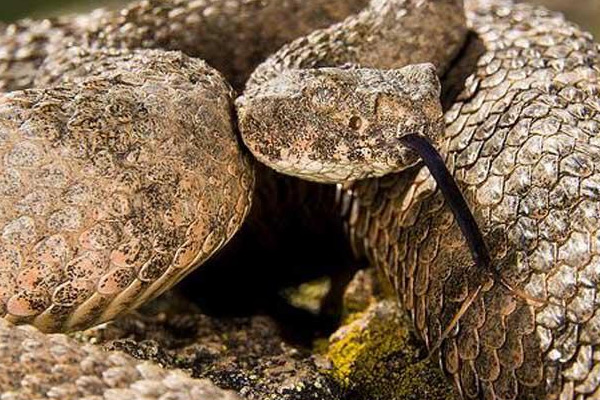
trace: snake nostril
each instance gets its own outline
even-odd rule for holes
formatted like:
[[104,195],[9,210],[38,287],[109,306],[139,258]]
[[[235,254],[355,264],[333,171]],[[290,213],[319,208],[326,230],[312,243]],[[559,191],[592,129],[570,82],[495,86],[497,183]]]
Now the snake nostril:
[[362,120],[360,117],[356,116],[352,116],[349,121],[349,122],[348,126],[352,129],[354,130],[358,130],[361,128],[362,124]]

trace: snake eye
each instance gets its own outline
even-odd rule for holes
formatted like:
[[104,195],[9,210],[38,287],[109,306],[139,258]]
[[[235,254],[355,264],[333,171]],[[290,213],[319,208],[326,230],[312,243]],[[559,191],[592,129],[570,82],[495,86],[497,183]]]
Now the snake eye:
[[349,121],[348,125],[350,129],[355,130],[359,130],[361,127],[363,123],[361,117],[357,116],[352,116]]

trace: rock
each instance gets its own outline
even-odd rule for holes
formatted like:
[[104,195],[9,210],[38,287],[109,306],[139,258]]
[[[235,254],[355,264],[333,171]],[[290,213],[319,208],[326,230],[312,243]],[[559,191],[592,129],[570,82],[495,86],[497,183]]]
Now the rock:
[[202,314],[195,306],[178,296],[171,294],[158,299],[137,313],[126,316],[102,327],[86,331],[82,339],[100,344],[106,349],[123,351],[139,359],[153,360],[166,368],[178,368],[188,371],[192,377],[209,379],[221,388],[234,390],[247,399],[276,400],[341,400],[341,387],[331,375],[322,370],[323,359],[312,355],[309,349],[294,346],[284,341],[280,328],[272,318],[265,316],[241,317],[235,318],[213,317]]
[[347,316],[353,313],[361,312],[367,309],[369,305],[376,301],[378,283],[375,270],[373,269],[366,270],[359,270],[354,276],[348,285],[343,296],[343,306],[344,312]]
[[282,291],[282,296],[291,306],[305,310],[315,315],[320,314],[324,299],[327,296],[331,289],[331,281],[329,277],[324,277],[313,281],[300,284],[299,286],[287,288]]
[[[374,269],[357,272],[344,294],[344,308],[345,322],[332,336],[314,342],[312,348],[290,342],[282,327],[288,324],[267,316],[227,317],[205,315],[189,300],[173,293],[167,294],[134,313],[79,335],[80,340],[96,343],[108,350],[121,350],[138,359],[151,360],[168,369],[175,368],[186,370],[193,378],[207,378],[221,388],[233,390],[249,400],[380,400],[411,399],[428,400],[455,399],[452,388],[433,361],[421,361],[428,355],[411,333],[410,324],[394,301],[380,299],[385,290],[379,284]],[[301,299],[322,298],[321,285],[317,282],[299,289],[293,296],[304,294]],[[300,305],[314,303],[302,301]]]
[[401,311],[393,300],[384,300],[374,303],[363,313],[354,317],[352,322],[342,327],[330,337],[327,355],[332,364],[330,372],[337,382],[344,387],[346,399],[367,400],[417,399],[424,400],[456,399],[452,388],[432,360],[421,361],[426,355],[418,345],[409,328],[410,324],[403,316]]

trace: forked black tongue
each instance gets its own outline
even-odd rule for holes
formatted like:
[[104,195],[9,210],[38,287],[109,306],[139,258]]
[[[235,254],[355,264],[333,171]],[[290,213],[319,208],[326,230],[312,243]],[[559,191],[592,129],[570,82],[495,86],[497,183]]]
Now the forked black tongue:
[[533,305],[547,305],[547,300],[533,297],[522,290],[515,287],[501,276],[500,272],[492,266],[489,251],[479,227],[471,211],[453,177],[447,168],[442,157],[426,137],[416,134],[410,134],[400,139],[402,144],[417,153],[436,181],[460,228],[462,233],[466,240],[476,266],[490,274],[494,280],[501,284],[515,296]]
[[[543,305],[548,302],[543,299],[536,299],[503,279],[498,271],[492,266],[489,252],[480,229],[465,199],[439,153],[426,137],[416,134],[412,134],[401,138],[401,143],[418,154],[434,178],[454,216],[468,245],[475,263],[477,267],[491,275],[493,279],[501,284],[514,295],[532,305]],[[480,283],[469,295],[464,301],[438,339],[430,349],[429,356],[433,355],[440,347],[455,326],[480,294],[484,283]]]
[[[479,227],[465,199],[439,153],[427,138],[417,134],[410,134],[400,139],[402,144],[417,153],[434,178],[454,216],[468,245],[475,263],[477,267],[484,271],[491,272],[490,256]],[[457,311],[450,322],[445,328],[438,339],[429,350],[428,358],[435,354],[449,334],[476,299],[481,292],[484,284],[479,284],[476,289],[470,292],[468,297]]]
[[489,252],[480,229],[468,205],[450,172],[448,170],[443,159],[439,153],[426,137],[416,134],[411,134],[401,138],[401,143],[418,154],[434,178],[453,214],[467,242],[476,265],[491,272],[490,257]]

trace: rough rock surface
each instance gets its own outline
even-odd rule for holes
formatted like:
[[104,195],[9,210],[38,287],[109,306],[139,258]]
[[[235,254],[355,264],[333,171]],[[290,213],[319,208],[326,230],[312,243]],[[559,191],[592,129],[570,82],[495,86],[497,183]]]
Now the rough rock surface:
[[429,400],[455,399],[453,389],[436,367],[435,363],[425,357],[427,353],[422,352],[415,337],[409,330],[410,322],[405,319],[401,311],[393,300],[383,300],[373,304],[364,312],[356,316],[355,320],[342,327],[331,337],[327,354],[333,364],[332,375],[345,387],[347,399],[364,400],[415,399]]
[[112,323],[79,334],[79,339],[98,344],[108,350],[121,350],[139,359],[151,360],[167,368],[179,368],[190,372],[192,377],[209,379],[222,388],[234,390],[248,399],[306,400],[310,399],[331,400],[454,399],[451,385],[443,378],[436,365],[425,359],[427,354],[415,339],[410,329],[410,324],[393,301],[378,299],[384,291],[375,281],[375,272],[371,270],[357,272],[344,295],[345,322],[330,338],[325,337],[315,340],[314,346],[303,346],[289,341],[277,321],[270,316],[256,316],[228,318],[207,316],[188,300],[180,295],[169,293],[143,308],[137,313],[125,316]]
[[169,368],[180,368],[191,372],[192,377],[208,378],[222,388],[235,390],[248,399],[303,400],[307,399],[330,400],[342,399],[342,389],[330,375],[320,370],[328,365],[324,358],[313,356],[309,350],[294,346],[283,340],[280,328],[272,318],[264,316],[225,318],[211,317],[203,314],[189,302],[174,295],[168,295],[143,308],[139,313],[126,316],[111,324],[85,332],[81,337],[85,340],[100,344],[106,349],[124,351],[140,359],[147,359]]

